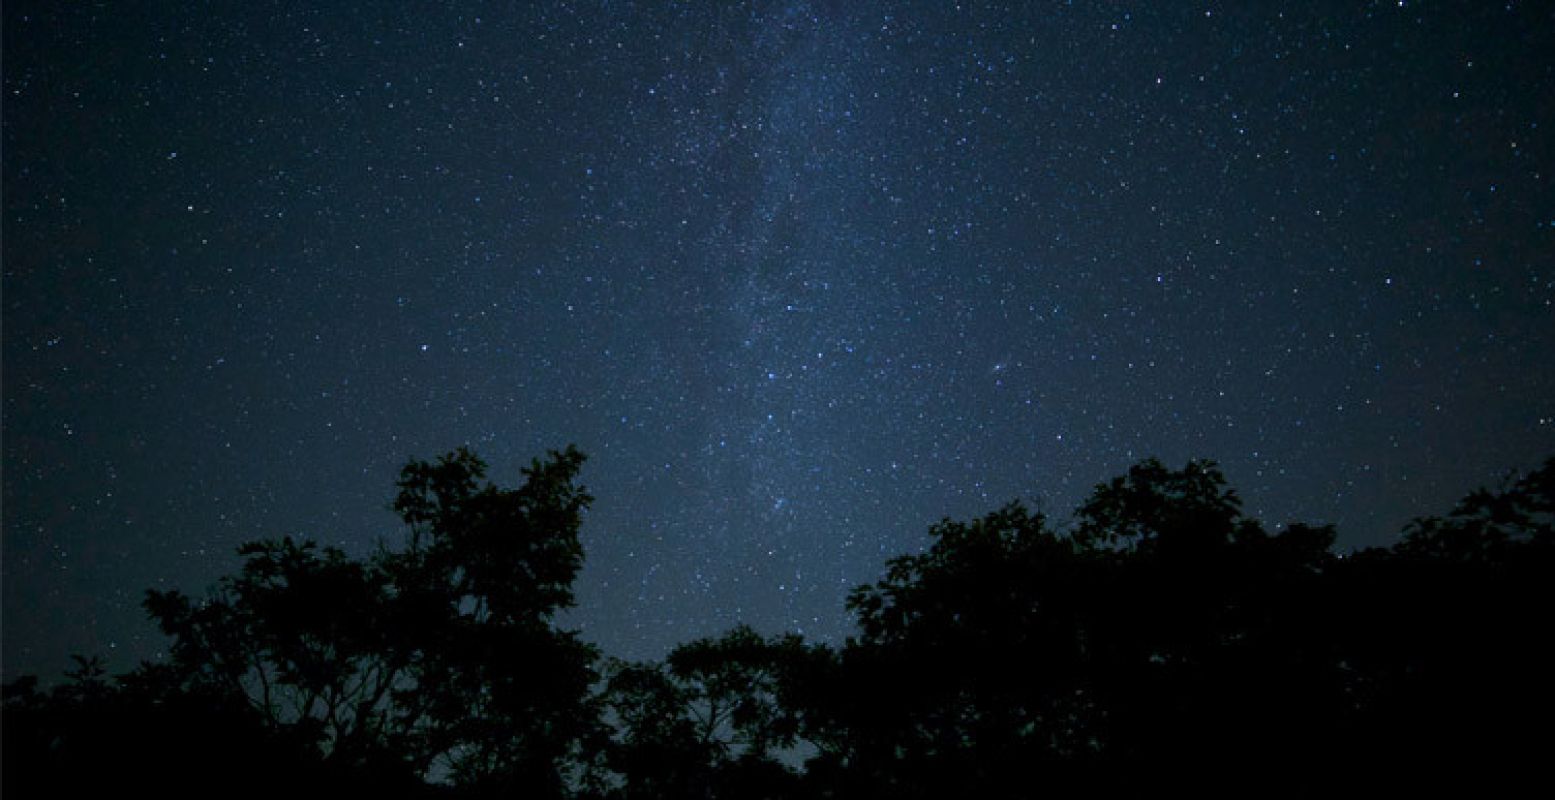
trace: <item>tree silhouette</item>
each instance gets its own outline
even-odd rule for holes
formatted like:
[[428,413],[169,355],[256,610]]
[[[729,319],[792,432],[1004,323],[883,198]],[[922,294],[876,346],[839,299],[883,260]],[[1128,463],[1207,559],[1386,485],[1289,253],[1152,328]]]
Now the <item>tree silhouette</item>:
[[1484,788],[1534,765],[1550,735],[1530,735],[1555,707],[1546,676],[1555,668],[1539,633],[1550,624],[1545,586],[1553,574],[1554,460],[1498,492],[1477,491],[1445,518],[1419,519],[1396,548],[1338,557],[1332,528],[1293,524],[1275,532],[1242,515],[1240,501],[1211,462],[1193,462],[1178,471],[1149,460],[1095,489],[1066,533],[1016,504],[969,523],[946,521],[934,527],[928,551],[891,560],[884,578],[849,598],[861,631],[810,686],[812,739],[829,743],[809,769],[833,794],[931,797],[958,791],[996,797],[1028,797],[1042,789],[1134,793],[1189,787],[1201,792],[1318,790],[1342,775],[1422,788],[1456,778]]
[[691,714],[689,693],[676,683],[662,664],[614,662],[609,668],[603,703],[619,735],[605,746],[604,766],[621,778],[620,796],[626,798],[695,797],[705,793],[709,773],[720,756],[713,742],[703,739]]
[[416,754],[422,769],[446,768],[457,782],[493,787],[519,785],[551,795],[563,792],[567,768],[595,720],[588,691],[595,678],[596,649],[552,624],[555,612],[573,604],[571,585],[584,558],[577,534],[582,511],[592,498],[573,483],[584,457],[572,447],[524,470],[525,484],[511,491],[481,483],[485,464],[463,448],[433,463],[413,462],[402,471],[395,508],[410,526],[410,545],[403,551],[383,554],[379,560],[395,589],[391,609],[400,646],[413,652],[413,683],[395,694],[405,732],[398,746]]
[[1088,597],[1101,565],[1096,553],[1051,529],[1045,518],[1015,503],[969,524],[945,519],[931,530],[932,543],[925,553],[893,558],[882,581],[856,590],[847,601],[859,621],[860,636],[843,649],[831,677],[834,686],[818,693],[822,707],[810,709],[806,719],[821,730],[810,735],[823,745],[819,768],[846,781],[839,793],[935,798],[956,790],[995,796],[1020,778],[1066,757],[1083,760],[1094,746],[1093,692],[1081,669],[1091,653],[1087,639]]
[[796,776],[774,757],[777,752],[795,746],[799,727],[794,704],[788,697],[795,668],[810,652],[799,637],[792,635],[765,638],[743,624],[716,638],[700,639],[675,647],[662,663],[614,663],[604,693],[605,703],[620,733],[609,749],[608,765],[625,779],[625,797],[780,797],[795,792]]
[[229,695],[212,695],[185,687],[167,667],[149,665],[109,681],[100,662],[79,657],[66,682],[45,693],[34,679],[22,679],[4,687],[2,794],[8,797],[59,796],[105,796],[111,793],[142,792],[159,797],[210,797],[213,793],[240,798],[273,797],[284,791],[325,794],[347,789],[414,798],[424,787],[405,772],[340,771],[320,762],[311,744],[265,724],[247,703],[234,704]]
[[381,742],[391,718],[390,690],[405,676],[406,656],[387,649],[383,614],[389,591],[388,582],[378,570],[347,558],[342,551],[287,539],[246,544],[238,552],[246,559],[239,574],[224,579],[198,604],[179,592],[147,592],[146,609],[172,639],[172,661],[189,687],[245,699],[270,727],[293,729],[339,761],[359,758]]
[[1548,588],[1555,573],[1555,458],[1536,470],[1493,491],[1477,489],[1445,516],[1415,519],[1396,548],[1363,551],[1350,558],[1334,590],[1335,601],[1350,610],[1336,630],[1345,654],[1350,693],[1356,700],[1352,737],[1356,748],[1367,748],[1380,769],[1419,776],[1419,783],[1438,790],[1456,779],[1476,791],[1511,791],[1514,777],[1530,775],[1544,762],[1554,741],[1547,723],[1555,709],[1555,693],[1548,678],[1555,670],[1546,640],[1552,622]]
[[924,551],[889,560],[883,577],[848,596],[858,634],[835,647],[805,644],[797,635],[762,636],[746,626],[677,646],[660,662],[609,662],[601,676],[594,648],[554,624],[584,557],[576,533],[590,496],[574,482],[583,457],[571,448],[530,464],[518,489],[501,489],[485,481],[485,465],[465,449],[403,469],[394,507],[408,527],[404,543],[356,560],[339,550],[284,538],[244,545],[242,567],[197,601],[177,592],[148,592],[147,611],[172,638],[169,660],[110,678],[101,659],[77,657],[65,683],[46,691],[28,677],[4,687],[4,791],[9,795],[104,793],[154,785],[165,796],[272,796],[279,792],[610,798],[1031,797],[1041,794],[1137,795],[1189,788],[1200,794],[1301,794],[1344,789],[1508,791],[1543,762],[1552,743],[1548,583],[1555,571],[1555,460],[1494,490],[1477,490],[1444,516],[1416,519],[1396,546],[1337,555],[1333,528],[1293,524],[1272,530],[1249,517],[1213,462],[1191,462],[1177,470],[1150,459],[1095,489],[1064,528],[1016,503],[971,521],[940,521]]
[[1242,516],[1240,500],[1211,462],[1192,462],[1177,472],[1149,459],[1096,490],[1079,511],[1076,537],[1108,555],[1108,590],[1094,618],[1094,637],[1105,644],[1105,656],[1089,667],[1108,721],[1102,740],[1109,769],[1137,780],[1232,784],[1276,765],[1331,759],[1340,695],[1338,658],[1326,639],[1325,627],[1334,610],[1323,604],[1324,584],[1338,560],[1331,554],[1334,530],[1297,524],[1271,535],[1259,521]]
[[970,788],[989,796],[1028,796],[1033,769],[1042,773],[1044,786],[1126,789],[1135,775],[1159,780],[1174,770],[1198,768],[1208,751],[1248,764],[1263,757],[1246,744],[1250,730],[1265,746],[1313,733],[1337,670],[1322,642],[1312,640],[1321,578],[1331,563],[1332,530],[1295,525],[1274,536],[1240,513],[1240,502],[1212,462],[1195,462],[1174,471],[1151,459],[1095,490],[1067,533],[1016,503],[968,524],[947,520],[934,527],[927,552],[893,559],[882,582],[856,590],[849,601],[862,633],[840,656],[832,719],[852,734],[838,737],[849,749],[827,756],[850,767],[853,792],[929,797]]
[[286,539],[248,544],[240,549],[244,566],[197,604],[178,592],[149,592],[146,609],[172,639],[172,660],[186,687],[244,699],[271,728],[286,729],[313,743],[327,762],[359,767],[394,761],[417,773],[485,787],[514,783],[559,794],[565,782],[564,767],[595,715],[587,708],[596,652],[573,634],[554,629],[552,615],[572,603],[571,585],[584,557],[576,533],[589,495],[572,484],[584,457],[570,448],[524,470],[524,485],[507,491],[484,481],[485,464],[463,448],[434,462],[413,461],[402,470],[394,507],[410,528],[404,549],[381,548],[369,561],[352,560],[339,550]]

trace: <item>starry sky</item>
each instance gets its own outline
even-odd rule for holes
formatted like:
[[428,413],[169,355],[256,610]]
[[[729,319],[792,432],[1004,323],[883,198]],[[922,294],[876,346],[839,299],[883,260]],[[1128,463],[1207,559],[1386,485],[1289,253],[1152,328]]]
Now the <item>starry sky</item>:
[[1390,543],[1404,522],[1555,452],[1555,11],[1539,2],[867,2],[255,3],[5,3],[3,41],[3,670],[57,674],[71,652],[104,653],[121,670],[165,646],[138,607],[148,586],[198,592],[237,565],[235,546],[258,537],[305,536],[361,554],[402,529],[388,507],[401,464],[470,444],[507,486],[531,458],[573,442],[591,457],[582,479],[598,497],[582,529],[588,561],[566,622],[616,656],[645,658],[742,621],[834,642],[851,630],[841,602],[849,587],[878,577],[885,558],[922,548],[932,521],[978,515],[1020,497],[1063,519],[1091,487],[1144,457],[1217,459],[1258,518],[1336,523],[1343,548]]

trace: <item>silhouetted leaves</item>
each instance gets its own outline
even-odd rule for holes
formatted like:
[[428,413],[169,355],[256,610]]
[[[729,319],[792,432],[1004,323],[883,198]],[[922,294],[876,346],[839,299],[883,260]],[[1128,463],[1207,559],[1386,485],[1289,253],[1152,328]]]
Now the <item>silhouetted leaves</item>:
[[560,796],[585,738],[592,735],[598,720],[590,697],[596,650],[549,622],[557,610],[572,603],[571,584],[583,560],[577,532],[589,495],[573,484],[583,456],[572,448],[531,464],[517,489],[501,489],[484,481],[485,464],[463,449],[432,462],[413,461],[402,470],[395,507],[410,528],[403,548],[382,547],[369,559],[355,559],[338,549],[285,538],[241,546],[242,569],[222,580],[197,602],[177,591],[147,593],[146,610],[171,640],[169,661],[133,672],[110,685],[99,661],[83,659],[46,704],[19,689],[14,706],[34,708],[54,722],[139,704],[223,709],[216,717],[289,743],[303,761],[340,774],[421,776],[491,792],[514,786]]
[[571,447],[525,469],[523,486],[505,491],[484,482],[485,464],[463,448],[432,463],[413,462],[402,471],[395,508],[411,528],[406,550],[381,553],[377,561],[390,586],[391,646],[406,653],[409,681],[396,686],[391,698],[398,709],[396,747],[413,755],[419,770],[444,772],[458,783],[496,788],[515,783],[551,794],[561,793],[568,764],[595,723],[589,697],[596,651],[569,632],[555,630],[549,622],[556,611],[572,604],[571,584],[584,558],[576,533],[590,496],[573,483],[584,457]]
[[701,639],[676,647],[662,663],[617,663],[611,668],[603,699],[620,735],[609,746],[607,764],[624,778],[623,796],[630,797],[767,797],[788,796],[798,777],[774,756],[795,745],[800,727],[795,704],[789,696],[795,667],[811,652],[796,635],[764,638],[747,626],[739,626],[716,638]]
[[583,560],[576,532],[590,496],[573,484],[583,456],[570,449],[531,464],[517,490],[486,483],[484,463],[466,450],[404,468],[395,507],[410,528],[404,545],[357,560],[339,550],[286,539],[245,544],[242,567],[198,602],[178,592],[148,592],[146,609],[171,638],[170,659],[112,678],[99,658],[77,657],[64,683],[46,692],[30,677],[4,687],[7,795],[145,786],[154,774],[164,794],[271,794],[302,785],[319,792],[513,794],[599,798],[1032,797],[1040,794],[1301,793],[1349,788],[1498,790],[1543,761],[1551,744],[1548,585],[1555,563],[1555,460],[1493,491],[1477,490],[1446,515],[1412,522],[1397,547],[1336,555],[1332,527],[1294,524],[1272,531],[1242,514],[1240,500],[1210,461],[1174,470],[1150,459],[1097,488],[1065,529],[1015,503],[972,521],[934,525],[926,551],[889,560],[883,577],[848,596],[859,634],[838,647],[810,645],[791,635],[765,637],[745,626],[678,646],[660,662],[610,662],[600,676],[595,648],[553,625]]

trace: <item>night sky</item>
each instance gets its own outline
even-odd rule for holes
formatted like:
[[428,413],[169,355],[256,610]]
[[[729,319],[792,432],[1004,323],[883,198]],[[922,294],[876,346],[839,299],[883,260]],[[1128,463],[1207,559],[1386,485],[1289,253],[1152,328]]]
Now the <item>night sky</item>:
[[978,515],[1020,497],[1063,519],[1092,486],[1145,457],[1217,459],[1256,517],[1337,523],[1342,548],[1390,543],[1410,516],[1443,511],[1467,490],[1555,453],[1555,13],[1536,2],[851,3],[442,3],[5,3],[3,60],[3,671],[59,674],[71,652],[104,653],[122,670],[164,646],[138,605],[148,586],[198,592],[236,566],[239,542],[288,534],[362,553],[403,529],[388,508],[398,467],[468,443],[509,486],[529,459],[573,442],[591,457],[582,478],[597,498],[583,528],[587,562],[567,624],[618,657],[647,657],[742,621],[834,642],[851,630],[841,602],[849,587],[878,577],[886,558],[923,547],[932,521]]

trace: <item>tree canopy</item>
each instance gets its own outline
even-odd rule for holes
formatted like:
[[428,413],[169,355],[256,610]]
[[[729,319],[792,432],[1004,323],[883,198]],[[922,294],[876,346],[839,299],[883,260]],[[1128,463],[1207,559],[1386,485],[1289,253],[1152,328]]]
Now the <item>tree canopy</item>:
[[1066,526],[1015,502],[979,518],[933,525],[925,550],[889,560],[881,577],[847,597],[858,632],[843,643],[808,643],[795,634],[764,635],[747,626],[680,645],[656,662],[615,661],[555,623],[584,559],[577,532],[591,496],[576,483],[583,456],[571,447],[531,463],[512,490],[487,482],[485,463],[465,449],[403,468],[393,506],[407,529],[366,557],[287,538],[244,544],[241,567],[197,600],[178,591],[148,592],[145,609],[171,641],[168,659],[110,677],[101,659],[79,658],[65,681],[46,691],[31,677],[4,687],[5,791],[23,794],[158,785],[164,794],[364,791],[407,796],[444,794],[606,798],[1030,797],[1046,793],[1134,794],[1188,786],[1202,793],[1292,793],[1332,788],[1339,779],[1438,788],[1457,778],[1483,790],[1537,765],[1551,744],[1547,590],[1555,555],[1555,460],[1496,489],[1475,491],[1445,515],[1416,519],[1393,547],[1339,554],[1332,527],[1292,524],[1272,530],[1249,516],[1212,461],[1171,468],[1150,459],[1096,488]]

